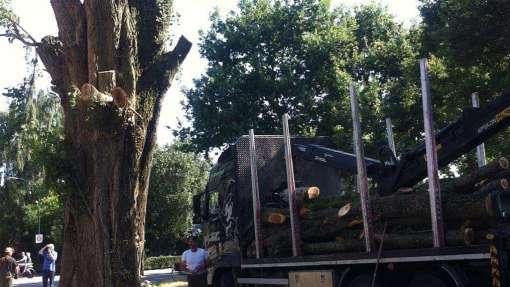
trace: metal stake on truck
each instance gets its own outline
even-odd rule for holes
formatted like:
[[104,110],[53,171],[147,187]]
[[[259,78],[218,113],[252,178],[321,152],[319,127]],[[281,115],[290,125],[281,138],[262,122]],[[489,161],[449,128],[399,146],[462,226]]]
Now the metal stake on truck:
[[[406,286],[413,287],[436,286],[497,286],[510,287],[508,275],[510,195],[507,184],[493,191],[493,184],[478,186],[476,195],[486,201],[475,206],[491,205],[490,222],[472,220],[468,235],[477,234],[473,227],[484,228],[484,237],[465,245],[451,245],[451,232],[444,232],[448,222],[442,220],[444,215],[460,217],[469,210],[441,210],[441,202],[449,204],[450,197],[442,201],[438,189],[430,188],[430,199],[419,195],[427,193],[416,189],[413,194],[397,192],[414,186],[427,177],[427,164],[429,164],[429,178],[434,178],[438,166],[443,167],[510,125],[510,92],[506,92],[483,108],[469,108],[464,111],[463,117],[433,135],[433,123],[431,118],[426,119],[427,143],[401,154],[400,158],[368,158],[358,151],[359,156],[329,148],[330,144],[327,138],[311,138],[255,135],[243,136],[222,154],[213,168],[205,191],[193,198],[194,222],[202,224],[204,232],[204,241],[210,253],[211,264],[208,281],[215,287],[246,286],[317,286],[321,287]],[[323,204],[331,206],[349,183],[341,179],[348,175],[363,174],[363,165],[367,172],[358,182],[370,180],[370,184],[378,186],[379,198],[373,193],[363,195],[373,199],[361,203],[364,231],[353,240],[342,238],[353,232],[349,228],[359,220],[354,217],[347,222],[332,221],[330,216],[315,222],[310,219],[329,210],[310,210],[303,202],[303,187],[316,186]],[[417,214],[415,210],[404,203],[418,199],[424,201],[419,212],[428,211],[432,232],[421,233],[406,245],[391,233],[386,232],[386,221],[382,236],[378,226],[370,227],[370,204],[380,212],[373,219],[381,221],[381,209],[397,201],[404,214]],[[291,236],[293,228],[281,222],[276,225],[266,224],[269,219],[263,210],[281,210],[279,219],[291,218],[296,206],[298,215],[294,220],[299,222],[303,244]],[[329,235],[334,241],[323,242],[324,246],[336,251],[316,252],[308,247],[326,234],[322,224],[343,227]],[[354,98],[352,104],[358,149],[363,149],[355,111],[357,103]],[[472,206],[472,194],[460,195],[462,206]],[[430,98],[424,98],[424,117],[431,114]],[[332,248],[344,243],[351,249],[340,251]],[[416,218],[385,218],[405,223]],[[508,161],[501,160],[501,168],[508,172]],[[380,245],[370,245],[371,232]],[[489,164],[483,167],[487,170],[499,166]],[[424,85],[424,96],[428,95],[426,79]],[[345,206],[354,209],[356,204],[350,203]],[[292,169],[289,177],[287,166]],[[432,185],[438,184],[438,180],[433,180]],[[252,188],[257,188],[259,192],[252,192]],[[400,210],[389,209],[394,213]]]

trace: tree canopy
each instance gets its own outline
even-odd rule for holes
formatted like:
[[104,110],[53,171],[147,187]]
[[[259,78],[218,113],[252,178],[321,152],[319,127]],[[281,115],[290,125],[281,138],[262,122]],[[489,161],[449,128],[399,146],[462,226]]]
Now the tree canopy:
[[[423,140],[423,122],[418,59],[428,57],[436,128],[441,128],[461,115],[462,108],[471,105],[471,93],[478,92],[484,104],[509,86],[508,65],[508,18],[501,16],[509,11],[509,4],[503,1],[441,1],[423,0],[420,9],[424,22],[407,28],[398,22],[384,7],[374,4],[354,8],[330,7],[329,1],[312,0],[302,1],[245,0],[240,2],[238,10],[223,18],[217,13],[210,15],[213,25],[209,31],[203,33],[200,44],[201,55],[210,61],[207,71],[185,92],[187,99],[184,105],[190,126],[181,126],[176,132],[181,138],[191,140],[193,151],[204,151],[230,143],[253,127],[258,134],[281,134],[280,116],[284,113],[290,113],[292,134],[330,136],[338,148],[352,150],[352,128],[348,87],[353,80],[358,88],[364,137],[368,156],[375,156],[379,146],[386,144],[384,118],[389,116],[393,121],[398,152],[411,148]],[[503,132],[489,142],[488,155],[492,157],[510,152],[503,144],[503,139],[508,138],[508,132]],[[473,153],[463,158],[469,164],[473,163]]]
[[212,28],[201,36],[200,53],[210,61],[206,74],[195,80],[195,86],[185,91],[187,98],[185,108],[192,127],[183,127],[177,132],[181,137],[191,139],[194,149],[200,151],[232,142],[235,138],[253,128],[260,134],[272,134],[280,131],[282,113],[290,114],[292,132],[298,134],[331,136],[341,148],[351,147],[351,127],[348,85],[353,80],[359,84],[363,115],[366,123],[366,134],[371,143],[383,140],[384,125],[380,119],[384,115],[383,96],[399,98],[405,92],[414,92],[418,90],[413,79],[405,78],[416,63],[418,50],[415,40],[384,8],[376,5],[362,6],[354,10],[341,7],[333,9],[327,1],[240,1],[238,13],[232,13],[224,20],[216,13],[211,15]]
[[154,163],[152,171],[147,208],[151,211],[147,214],[146,233],[147,238],[146,251],[149,256],[158,256],[162,254],[181,254],[187,246],[186,239],[191,229],[191,199],[194,194],[201,192],[205,189],[210,164],[205,161],[195,154],[181,151],[181,143],[160,147],[155,153]]
[[5,222],[0,227],[0,241],[11,244],[20,251],[35,251],[34,237],[38,231],[38,219],[41,218],[41,231],[44,235],[46,240],[50,240],[60,246],[62,242],[64,184],[61,183],[66,178],[54,171],[65,165],[62,159],[64,153],[57,147],[63,136],[62,112],[59,101],[55,94],[42,90],[38,90],[35,84],[38,72],[37,67],[37,61],[33,60],[29,65],[32,69],[30,74],[20,86],[8,89],[4,94],[10,101],[8,112],[0,112],[0,156],[2,185],[0,187],[0,200],[1,210],[8,210],[0,215],[0,221]]

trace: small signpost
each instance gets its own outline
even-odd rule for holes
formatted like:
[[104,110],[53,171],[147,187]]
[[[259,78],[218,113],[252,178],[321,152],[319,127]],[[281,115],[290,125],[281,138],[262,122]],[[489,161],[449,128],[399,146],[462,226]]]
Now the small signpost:
[[36,234],[35,237],[35,243],[38,244],[42,243],[43,241],[43,234]]

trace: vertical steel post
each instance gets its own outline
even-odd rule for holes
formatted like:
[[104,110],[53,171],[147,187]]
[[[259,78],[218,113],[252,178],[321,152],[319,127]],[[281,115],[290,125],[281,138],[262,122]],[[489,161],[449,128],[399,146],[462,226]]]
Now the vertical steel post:
[[[483,143],[477,146],[477,162],[479,167],[485,166],[487,164],[486,160],[485,147],[484,143]],[[478,93],[474,93],[470,96],[472,96],[472,105],[474,108],[478,108],[480,107]]]
[[291,232],[293,256],[299,256],[302,254],[301,249],[301,238],[299,220],[297,213],[296,195],[294,173],[292,156],[291,145],[291,139],[289,129],[288,118],[288,114],[284,114],[282,118],[283,126],[284,140],[285,156],[288,192],[289,196],[289,208],[290,214]]
[[434,247],[442,247],[445,245],[444,240],[444,234],[442,212],[441,195],[439,181],[436,144],[433,118],[432,99],[430,92],[430,88],[429,84],[427,59],[421,59],[420,62],[421,84],[423,107],[426,149],[426,154],[428,177],[430,204],[433,238],[433,243]]
[[256,258],[258,259],[262,257],[262,244],[261,221],[261,213],[259,193],[259,188],[257,168],[257,160],[256,151],[254,130],[252,128],[249,132],[249,145],[250,163],[251,175],[252,193],[253,215],[253,219],[255,236]]
[[389,148],[390,148],[393,153],[393,154],[396,158],[396,149],[394,139],[393,129],[392,122],[390,118],[386,118],[385,120],[386,124],[386,128],[388,143]]
[[357,167],[357,188],[358,186],[361,201],[363,221],[363,225],[365,237],[366,252],[372,252],[374,245],[374,240],[372,221],[372,210],[370,204],[367,173],[362,138],[362,134],[360,121],[358,101],[355,89],[354,83],[351,83],[350,87],[351,107],[353,123],[353,138],[355,147]]

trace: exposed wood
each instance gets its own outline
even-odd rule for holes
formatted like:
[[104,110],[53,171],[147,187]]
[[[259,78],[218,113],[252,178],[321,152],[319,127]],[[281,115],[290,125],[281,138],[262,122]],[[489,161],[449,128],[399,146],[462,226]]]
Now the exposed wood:
[[352,203],[347,203],[347,204],[340,208],[337,214],[338,217],[340,218],[348,214],[350,211],[352,207]]
[[102,71],[98,72],[98,90],[102,92],[103,93],[110,93],[117,85],[117,78],[116,71],[114,70],[110,70],[108,71]]
[[87,104],[88,102],[92,101],[100,103],[111,103],[113,100],[112,96],[109,95],[101,92],[96,89],[93,85],[87,83],[82,86],[81,90],[80,99],[83,103]]
[[271,224],[275,224],[279,225],[283,224],[287,221],[289,214],[288,215],[288,210],[279,209],[275,208],[262,208],[261,213],[261,218],[262,222]]
[[[313,187],[296,187],[296,199],[298,206],[302,206],[303,202],[315,200],[319,197],[320,193],[320,189],[315,186],[311,186]],[[279,193],[279,197],[284,201],[288,203],[289,193],[288,189],[285,189]]]

